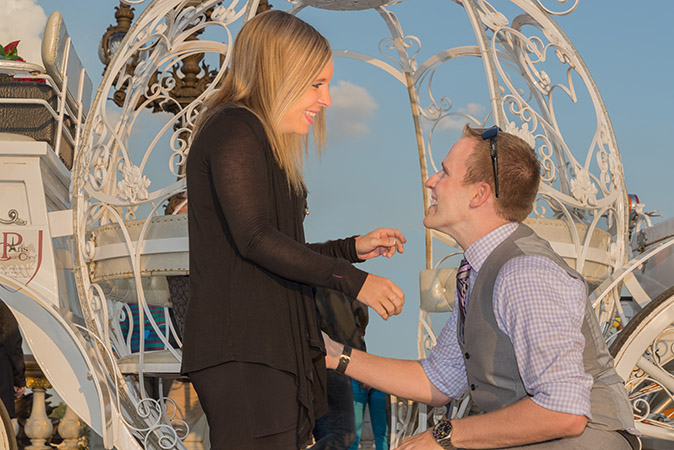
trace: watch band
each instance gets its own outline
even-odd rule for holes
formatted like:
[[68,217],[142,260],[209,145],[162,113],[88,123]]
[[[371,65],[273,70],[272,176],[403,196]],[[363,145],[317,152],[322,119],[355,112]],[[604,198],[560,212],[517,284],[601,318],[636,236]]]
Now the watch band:
[[351,360],[351,356],[352,348],[346,345],[345,345],[339,360],[338,366],[336,367],[335,372],[340,374],[344,374],[347,367]]

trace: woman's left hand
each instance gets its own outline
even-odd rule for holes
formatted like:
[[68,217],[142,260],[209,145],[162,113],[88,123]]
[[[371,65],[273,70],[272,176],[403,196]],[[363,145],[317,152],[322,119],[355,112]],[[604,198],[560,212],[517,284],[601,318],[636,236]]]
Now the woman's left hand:
[[397,252],[404,253],[403,245],[406,241],[405,237],[399,230],[390,228],[379,228],[363,236],[356,237],[356,249],[359,259],[364,260],[370,259],[379,256],[384,256],[389,258]]

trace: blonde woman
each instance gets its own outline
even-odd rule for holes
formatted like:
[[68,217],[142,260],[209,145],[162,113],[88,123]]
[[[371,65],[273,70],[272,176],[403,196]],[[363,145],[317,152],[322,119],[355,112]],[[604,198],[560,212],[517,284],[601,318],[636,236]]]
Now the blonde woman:
[[189,196],[190,298],[185,327],[182,372],[191,377],[209,421],[212,449],[298,449],[308,444],[315,419],[326,413],[324,346],[316,321],[312,285],[337,289],[371,307],[384,318],[400,313],[405,295],[392,281],[358,270],[351,263],[403,251],[404,236],[398,230],[382,228],[363,236],[306,245],[302,224],[307,208],[302,166],[306,153],[306,136],[312,127],[319,150],[325,142],[325,109],[331,102],[328,86],[334,72],[330,44],[313,27],[287,13],[272,11],[258,15],[243,26],[234,43],[230,70],[199,121],[187,164],[187,180]]

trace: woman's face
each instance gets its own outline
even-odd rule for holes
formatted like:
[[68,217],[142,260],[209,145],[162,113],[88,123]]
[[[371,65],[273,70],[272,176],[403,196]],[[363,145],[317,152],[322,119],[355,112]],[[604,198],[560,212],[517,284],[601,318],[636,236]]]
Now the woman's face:
[[321,107],[327,107],[331,105],[331,100],[329,92],[329,84],[334,72],[334,63],[330,61],[302,96],[287,112],[280,121],[278,130],[280,134],[292,133],[302,135],[307,134],[314,121],[314,118],[319,111]]

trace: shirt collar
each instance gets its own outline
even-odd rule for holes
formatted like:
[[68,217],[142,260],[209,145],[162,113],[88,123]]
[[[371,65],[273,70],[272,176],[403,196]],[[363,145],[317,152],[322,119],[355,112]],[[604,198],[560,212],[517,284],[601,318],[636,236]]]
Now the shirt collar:
[[464,252],[464,256],[469,263],[473,271],[478,272],[485,261],[492,251],[515,231],[518,228],[519,222],[510,222],[497,228],[484,236],[473,244]]

